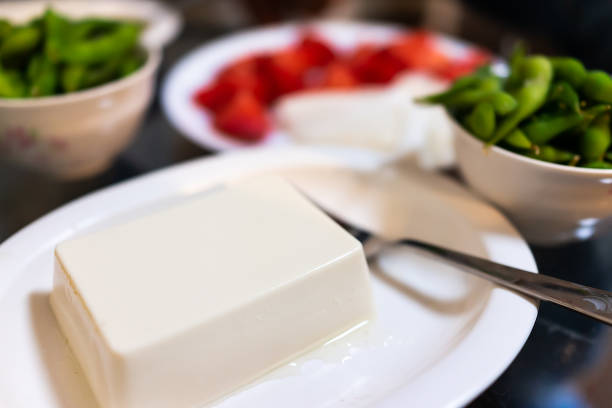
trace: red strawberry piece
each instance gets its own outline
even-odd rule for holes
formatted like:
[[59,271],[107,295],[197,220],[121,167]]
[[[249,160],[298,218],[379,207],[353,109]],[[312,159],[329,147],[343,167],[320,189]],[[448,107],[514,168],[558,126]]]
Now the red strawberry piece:
[[353,58],[351,63],[354,73],[361,82],[368,83],[378,83],[383,84],[388,83],[400,72],[405,68],[404,64],[396,57],[385,48],[372,48],[360,47]]
[[263,80],[270,84],[272,91],[272,101],[283,95],[300,90],[304,88],[304,77],[306,72],[309,67],[304,59],[303,55],[295,50],[291,49],[277,53],[262,61],[260,67],[260,74],[264,76]]
[[351,88],[359,85],[359,81],[358,79],[352,70],[346,63],[338,62],[333,62],[324,68],[323,69],[320,87],[326,88]]
[[303,34],[301,39],[296,48],[297,52],[301,53],[309,66],[323,66],[335,60],[336,56],[331,47],[323,40],[310,31]]
[[246,91],[240,91],[234,97],[215,117],[214,124],[217,129],[236,139],[249,142],[255,142],[263,139],[270,126],[268,118],[264,107],[260,101],[252,94]]
[[272,90],[269,85],[262,76],[260,67],[261,61],[266,57],[262,55],[247,58],[224,69],[218,77],[218,82],[227,82],[236,88],[236,90],[244,90],[250,92],[261,101],[268,103],[272,98]]
[[389,47],[390,52],[402,62],[406,68],[415,69],[431,72],[436,72],[445,68],[450,62],[449,58],[439,50],[434,37],[429,33],[425,31],[418,31],[396,39]]
[[203,87],[194,94],[194,101],[199,105],[205,108],[207,108],[215,112],[219,110],[223,107],[232,99],[236,92],[235,86],[226,82],[215,82],[208,86]]

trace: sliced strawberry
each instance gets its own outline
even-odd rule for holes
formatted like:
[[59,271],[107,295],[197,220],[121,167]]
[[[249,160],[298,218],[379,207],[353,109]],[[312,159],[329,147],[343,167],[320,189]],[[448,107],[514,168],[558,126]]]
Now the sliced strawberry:
[[351,88],[359,85],[359,80],[349,65],[342,62],[332,62],[323,69],[320,86],[324,88]]
[[296,48],[297,52],[301,53],[309,66],[323,66],[335,60],[336,56],[334,52],[326,42],[311,32],[307,32],[303,34],[301,39]]
[[264,107],[260,101],[251,93],[246,91],[240,91],[234,97],[215,117],[214,123],[215,127],[229,136],[239,140],[250,142],[255,142],[263,139],[270,126],[268,118]]
[[272,89],[271,94],[272,94],[271,101],[273,101],[277,98],[286,94],[300,90],[304,88],[304,76],[309,67],[302,54],[292,49],[279,52],[261,61],[260,68],[260,73],[264,78],[262,80],[269,84]]
[[353,58],[351,63],[353,71],[358,79],[362,82],[367,83],[378,83],[383,84],[388,83],[400,72],[405,68],[404,64],[396,57],[385,48],[374,48],[360,47]]
[[226,82],[214,82],[209,86],[201,87],[194,95],[194,101],[200,106],[216,112],[225,106],[234,96],[236,92],[236,87]]
[[238,90],[245,90],[250,92],[261,101],[268,103],[272,98],[273,91],[270,87],[269,84],[261,74],[261,61],[266,58],[264,55],[257,55],[242,60],[229,66],[223,70],[219,76],[218,81],[229,83]]
[[431,71],[436,71],[444,69],[450,62],[449,58],[439,50],[436,44],[434,36],[425,31],[418,31],[396,39],[389,47],[390,52],[402,62],[406,68],[418,70]]

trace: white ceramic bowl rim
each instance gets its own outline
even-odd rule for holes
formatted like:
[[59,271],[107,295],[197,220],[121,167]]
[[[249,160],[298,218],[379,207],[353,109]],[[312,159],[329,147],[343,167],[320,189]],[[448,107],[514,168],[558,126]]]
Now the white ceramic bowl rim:
[[0,109],[5,108],[19,108],[23,109],[55,105],[69,104],[99,97],[113,92],[119,89],[129,87],[132,83],[140,81],[144,77],[148,76],[151,72],[156,70],[161,60],[161,52],[156,49],[145,49],[147,56],[145,64],[133,73],[123,78],[98,86],[88,89],[65,94],[34,98],[4,99],[0,98]]
[[581,174],[589,177],[594,176],[612,176],[612,169],[594,169],[581,167],[577,167],[547,162],[530,158],[497,146],[486,146],[484,142],[475,137],[460,124],[456,121],[454,117],[447,112],[449,118],[457,128],[461,129],[459,137],[469,139],[471,143],[479,145],[483,150],[490,149],[495,152],[502,155],[522,162],[530,166],[573,174],[573,175],[577,175]]

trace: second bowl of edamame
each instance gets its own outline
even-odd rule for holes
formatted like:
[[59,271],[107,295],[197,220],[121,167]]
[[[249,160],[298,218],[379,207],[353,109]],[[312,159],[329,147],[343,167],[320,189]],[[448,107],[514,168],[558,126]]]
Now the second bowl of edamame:
[[489,67],[484,67],[472,75],[458,79],[446,92],[425,98],[426,102],[445,105],[455,130],[455,149],[458,165],[466,181],[472,188],[504,210],[515,223],[523,235],[532,243],[548,245],[583,239],[611,230],[612,224],[612,170],[610,149],[610,120],[612,97],[612,79],[600,71],[587,71],[579,61],[565,57],[527,56],[518,51],[510,61],[510,74],[506,77],[495,75]]

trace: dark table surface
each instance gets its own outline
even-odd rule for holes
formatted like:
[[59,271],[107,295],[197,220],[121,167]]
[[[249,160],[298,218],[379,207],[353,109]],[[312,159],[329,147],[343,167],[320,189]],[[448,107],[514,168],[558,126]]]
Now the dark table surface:
[[[612,407],[612,330],[604,325],[553,305],[542,304],[532,333],[517,358],[493,385],[471,403],[472,407]],[[0,242],[22,227],[64,203],[89,192],[150,171],[195,157],[211,154],[188,142],[177,133],[166,120],[156,100],[153,104],[135,142],[120,156],[109,170],[98,176],[82,181],[62,182],[15,167],[7,163],[0,163]],[[589,241],[553,248],[531,247],[541,273],[612,291],[612,233]],[[179,38],[165,50],[165,60],[160,72],[159,79],[178,58],[194,47],[231,29],[231,25],[204,23],[187,18],[187,24]],[[524,36],[523,33],[492,24],[492,18],[477,10],[464,14],[462,35],[493,48],[503,45],[503,38]],[[423,15],[398,17],[397,12],[392,19],[411,23],[423,21]],[[551,45],[536,32],[532,37],[534,42],[547,49]],[[468,21],[481,21],[497,34],[488,35],[486,29],[475,27]],[[434,28],[445,30],[444,26],[439,27],[433,22]],[[386,17],[383,12],[375,17]]]

